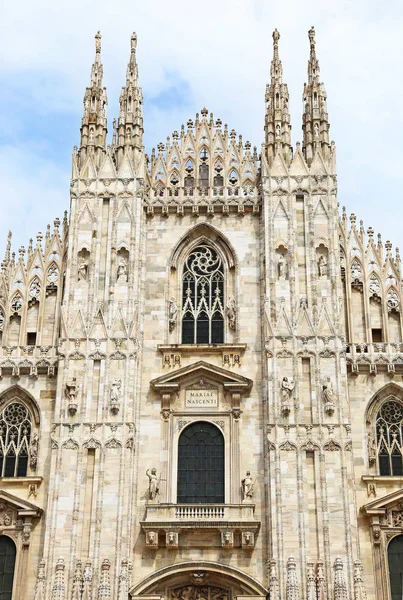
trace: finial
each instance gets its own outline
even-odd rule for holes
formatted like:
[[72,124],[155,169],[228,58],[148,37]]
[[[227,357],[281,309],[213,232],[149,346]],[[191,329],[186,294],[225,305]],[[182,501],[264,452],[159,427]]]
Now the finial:
[[315,48],[315,29],[313,25],[308,32],[308,35],[310,42],[311,51],[314,52]]
[[208,112],[207,108],[204,107],[201,111],[201,115],[205,118],[208,114]]
[[10,259],[11,243],[12,237],[12,233],[10,229],[8,232],[6,248],[4,261],[8,263]]
[[102,38],[100,31],[97,31],[96,35],[95,36],[95,41],[96,53],[97,55],[100,54],[101,50],[101,36]]
[[57,232],[60,226],[60,220],[57,216],[54,221],[54,228]]
[[131,52],[134,53],[136,49],[137,45],[137,35],[134,31],[131,36]]
[[274,60],[278,60],[279,57],[278,52],[278,44],[280,37],[280,35],[277,29],[276,28],[273,32],[272,36],[273,38],[273,52],[274,50],[273,56]]
[[372,242],[374,234],[374,231],[372,227],[369,227],[367,231],[368,237],[369,235],[369,240]]

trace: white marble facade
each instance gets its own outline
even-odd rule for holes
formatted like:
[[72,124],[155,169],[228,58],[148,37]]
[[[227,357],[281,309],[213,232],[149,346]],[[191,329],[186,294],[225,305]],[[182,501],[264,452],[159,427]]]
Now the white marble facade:
[[[12,600],[125,600],[138,597],[186,600],[258,597],[274,600],[390,599],[388,544],[403,532],[403,476],[382,474],[377,424],[380,410],[398,413],[403,397],[403,361],[400,256],[352,217],[338,213],[335,143],[330,141],[326,93],[320,77],[313,29],[309,31],[308,83],[304,87],[303,142],[291,148],[287,85],[283,83],[277,30],[273,35],[274,52],[267,94],[262,153],[204,109],[147,156],[143,146],[143,102],[136,60],[137,38],[133,33],[126,82],[121,92],[119,118],[113,121],[112,145],[107,145],[106,91],[102,84],[101,37],[96,35],[96,55],[85,95],[80,144],[73,152],[70,213],[15,257],[9,238],[0,276],[0,407],[2,428],[19,404],[29,425],[16,451],[22,471],[16,478],[3,466],[0,481],[0,534],[12,539],[17,547]],[[224,478],[221,501],[201,503],[181,500],[178,473],[181,435],[203,422],[222,440]],[[208,333],[184,336],[186,318],[201,319],[211,309]],[[203,290],[194,304],[189,273],[200,279]],[[204,273],[214,267],[214,278],[207,285]]]

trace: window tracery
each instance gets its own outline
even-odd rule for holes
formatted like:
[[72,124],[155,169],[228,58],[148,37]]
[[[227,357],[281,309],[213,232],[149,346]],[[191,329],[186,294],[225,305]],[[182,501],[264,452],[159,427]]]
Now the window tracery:
[[182,343],[187,344],[224,343],[224,308],[225,304],[224,297],[224,271],[222,259],[212,247],[206,244],[198,246],[188,255],[184,265],[182,288]]
[[376,433],[379,470],[379,475],[403,475],[403,404],[396,400],[391,400],[383,404],[378,411],[376,419]]
[[21,402],[12,402],[5,407],[0,414],[0,477],[24,477],[27,473],[29,452],[32,428],[31,416],[27,408]]

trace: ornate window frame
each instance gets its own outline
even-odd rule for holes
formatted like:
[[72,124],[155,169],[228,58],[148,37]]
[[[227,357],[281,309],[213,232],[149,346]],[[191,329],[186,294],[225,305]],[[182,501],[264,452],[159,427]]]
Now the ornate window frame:
[[39,447],[40,421],[40,410],[38,405],[34,398],[25,390],[18,385],[14,385],[0,395],[0,412],[3,413],[8,407],[14,403],[19,403],[26,409],[30,417],[31,423],[31,427],[28,454],[28,463],[26,475],[20,476],[6,477],[2,478],[0,472],[0,481],[3,479],[19,481],[35,476],[38,467]]
[[34,526],[43,513],[42,509],[31,503],[23,500],[4,491],[0,491],[0,535],[5,535],[11,538],[14,542],[16,546],[16,559],[14,571],[13,591],[12,598],[27,598],[27,587],[29,567],[29,553],[31,538],[31,534]]
[[222,261],[224,280],[224,299],[223,303],[224,321],[224,338],[223,343],[234,343],[238,341],[237,307],[238,289],[238,263],[235,251],[231,244],[219,230],[207,223],[200,223],[189,230],[176,244],[169,259],[167,279],[166,309],[167,313],[166,324],[166,343],[182,345],[182,310],[183,278],[186,259],[198,246],[207,246],[214,250]]
[[[386,403],[391,402],[397,402],[403,406],[403,388],[392,382],[379,390],[371,400],[368,406],[366,416],[367,451],[368,466],[370,470],[370,475],[374,475],[380,477],[394,477],[394,475],[381,475],[379,467],[379,453],[377,431],[377,420],[379,412]],[[402,477],[400,474],[396,476]]]
[[390,582],[388,560],[388,545],[393,538],[399,535],[403,535],[403,488],[371,502],[363,506],[361,510],[369,519],[373,557],[375,584],[375,591],[377,600],[384,600],[390,597]]

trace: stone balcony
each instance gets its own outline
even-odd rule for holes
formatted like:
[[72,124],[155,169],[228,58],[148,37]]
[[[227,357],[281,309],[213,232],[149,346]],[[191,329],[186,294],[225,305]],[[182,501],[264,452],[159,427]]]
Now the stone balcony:
[[252,550],[255,544],[255,539],[260,527],[260,522],[254,519],[255,504],[243,504],[147,504],[145,520],[140,523],[146,535],[146,545],[150,548],[157,548],[165,544],[167,548],[179,548],[179,535],[187,530],[203,530],[210,529],[220,532],[221,538],[221,546],[229,548],[236,546]]
[[347,363],[350,368],[351,375],[357,375],[361,372],[368,372],[373,375],[376,375],[378,371],[387,371],[392,378],[395,373],[403,374],[403,343],[377,342],[372,343],[349,343],[346,347],[346,353]]

